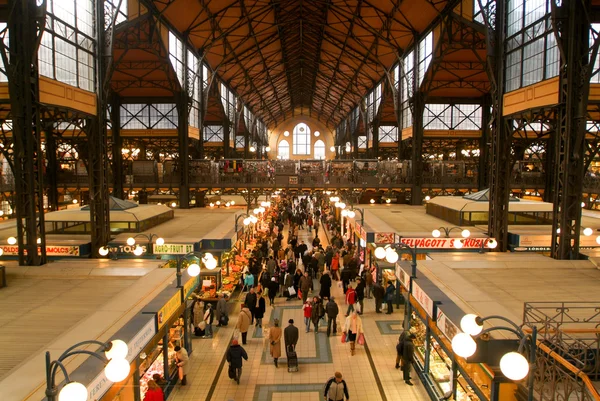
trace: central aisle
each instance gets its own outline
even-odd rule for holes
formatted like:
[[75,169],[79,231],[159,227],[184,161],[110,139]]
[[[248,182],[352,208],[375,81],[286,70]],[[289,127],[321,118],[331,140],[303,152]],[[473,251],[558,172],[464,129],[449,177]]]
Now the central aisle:
[[[227,328],[216,328],[213,339],[194,339],[193,353],[190,357],[191,367],[187,387],[177,384],[168,400],[177,401],[201,401],[205,400],[224,401],[279,401],[292,399],[296,401],[323,401],[323,390],[325,382],[337,371],[341,372],[349,387],[350,399],[364,401],[406,400],[411,401],[430,399],[415,373],[412,374],[414,387],[407,386],[402,379],[401,371],[394,369],[395,357],[395,346],[400,332],[403,308],[390,315],[374,313],[374,299],[365,299],[365,312],[362,316],[367,347],[357,345],[356,354],[351,357],[349,344],[341,344],[340,329],[337,336],[326,337],[326,325],[320,326],[319,333],[305,332],[300,300],[288,301],[284,298],[276,298],[275,307],[267,307],[264,322],[264,330],[250,326],[246,348],[250,360],[244,362],[240,385],[229,379],[224,354],[232,337],[238,314],[240,301],[245,295],[230,301],[230,322]],[[299,360],[299,372],[288,373],[283,344],[279,368],[275,368],[264,335],[276,317],[280,320],[282,329],[286,327],[291,317],[301,332],[297,348]],[[346,308],[342,291],[334,282],[332,293],[339,307],[338,326],[343,325]],[[300,230],[298,240],[303,240],[310,246],[314,237],[314,231]],[[318,234],[325,248],[329,242],[323,229]],[[318,280],[314,281],[315,290],[311,295],[318,294]],[[287,235],[287,227],[283,230]]]

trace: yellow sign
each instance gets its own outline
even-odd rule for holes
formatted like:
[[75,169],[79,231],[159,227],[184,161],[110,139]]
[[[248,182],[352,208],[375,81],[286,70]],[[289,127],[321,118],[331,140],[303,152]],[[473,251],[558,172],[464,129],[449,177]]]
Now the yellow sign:
[[188,297],[196,288],[198,283],[199,277],[200,276],[198,276],[190,278],[185,284],[184,287],[183,295],[184,293],[184,302]]
[[171,317],[179,307],[181,304],[181,295],[179,291],[158,311],[158,329],[160,330],[166,323]]

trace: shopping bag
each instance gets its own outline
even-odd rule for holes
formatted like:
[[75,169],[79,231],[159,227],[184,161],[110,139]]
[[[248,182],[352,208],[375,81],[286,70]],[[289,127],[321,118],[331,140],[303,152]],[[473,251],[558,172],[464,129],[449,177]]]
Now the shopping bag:
[[289,286],[287,290],[288,290],[290,296],[292,296],[296,295],[296,291],[293,286]]
[[235,368],[230,364],[228,370],[228,375],[230,379],[234,379],[236,374]]
[[205,321],[201,321],[198,325],[198,326],[201,330],[205,330],[206,326],[206,322]]
[[346,333],[342,333],[341,340],[342,343],[346,343]]
[[299,288],[298,293],[298,299],[302,299],[302,292]]
[[363,345],[365,344],[365,340],[364,335],[365,334],[361,333],[358,338],[357,341],[357,342],[359,345]]

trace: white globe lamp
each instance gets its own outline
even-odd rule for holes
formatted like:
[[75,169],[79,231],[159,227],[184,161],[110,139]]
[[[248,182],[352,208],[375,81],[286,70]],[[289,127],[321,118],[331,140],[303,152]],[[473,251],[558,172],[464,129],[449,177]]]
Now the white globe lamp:
[[472,336],[475,336],[482,332],[483,326],[477,324],[476,320],[478,316],[474,314],[467,314],[461,319],[460,324],[461,329],[463,332]]
[[469,237],[471,233],[470,232],[468,229],[464,229],[461,233],[461,234],[463,238],[467,238]]
[[212,270],[216,268],[217,266],[217,260],[213,258],[203,259],[204,264],[208,270]]
[[112,359],[106,366],[104,371],[106,375],[107,379],[113,382],[119,382],[123,380],[129,376],[130,369],[130,365],[128,361],[124,359]]
[[132,246],[135,244],[135,239],[132,237],[128,237],[126,241],[127,245]]
[[349,218],[354,218],[356,214],[353,210],[349,210],[347,215],[348,215]]
[[99,255],[103,256],[107,256],[109,252],[108,248],[106,247],[100,247],[98,251]]
[[588,227],[583,230],[584,235],[587,236],[591,236],[593,233],[593,229]]
[[375,257],[378,259],[384,259],[386,256],[386,249],[382,247],[377,247],[375,250]]
[[461,356],[459,357],[467,358],[471,356],[475,353],[477,347],[475,342],[469,334],[463,333],[458,333],[452,340],[452,348],[456,355]]
[[14,237],[10,237],[7,239],[7,243],[10,245],[15,245],[17,243],[17,239]]
[[388,248],[386,251],[386,255],[385,258],[387,262],[393,264],[397,262],[399,258],[399,256],[392,248]]
[[487,247],[491,249],[495,249],[497,247],[498,243],[495,239],[492,238],[491,240],[490,238],[487,244]]
[[141,256],[143,253],[143,248],[138,245],[134,248],[133,254],[137,256]]
[[248,217],[243,219],[243,223],[246,227],[247,226],[250,224],[250,220]]
[[343,211],[342,209],[341,215],[345,217],[348,217],[348,212],[345,208]]
[[165,242],[163,238],[159,237],[158,239],[157,237],[156,244],[159,245],[164,245]]
[[441,235],[441,234],[440,230],[436,229],[435,228],[432,232],[432,236],[436,238],[440,237]]
[[462,241],[458,240],[455,240],[454,242],[454,246],[456,249],[460,249],[463,248],[464,245]]
[[509,352],[502,357],[500,361],[500,368],[503,374],[508,378],[516,381],[521,380],[526,377],[529,372],[529,364],[525,357],[519,353],[515,352]]
[[106,354],[107,359],[111,360],[120,359],[125,359],[128,353],[128,346],[124,341],[120,340],[112,340],[111,343],[111,348],[107,351],[105,351],[105,356]]
[[76,382],[70,382],[62,388],[58,396],[58,401],[86,401],[88,396],[87,388],[83,384]]
[[197,263],[193,263],[188,266],[187,271],[190,276],[195,277],[199,275],[200,273],[200,267]]

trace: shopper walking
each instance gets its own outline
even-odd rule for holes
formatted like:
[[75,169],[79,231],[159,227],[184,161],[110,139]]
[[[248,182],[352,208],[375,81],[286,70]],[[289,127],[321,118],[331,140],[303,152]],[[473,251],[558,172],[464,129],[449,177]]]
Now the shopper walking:
[[373,286],[373,296],[375,300],[375,309],[376,313],[382,313],[381,309],[383,300],[385,295],[385,290],[382,285],[378,282],[375,282]]
[[279,320],[274,318],[273,327],[270,328],[269,333],[270,355],[274,359],[274,363],[276,368],[278,367],[278,360],[281,356],[281,346],[282,330],[279,326]]
[[252,318],[250,310],[246,306],[245,304],[242,304],[240,313],[236,324],[236,328],[240,331],[242,338],[242,344],[246,345],[247,334]]
[[413,360],[415,347],[413,341],[417,337],[412,333],[407,336],[404,342],[402,348],[402,362],[403,378],[406,384],[411,386],[414,384],[410,381],[411,379],[410,374]]
[[345,293],[346,295],[346,303],[348,306],[345,316],[348,317],[351,312],[355,311],[354,306],[356,302],[356,293],[354,289],[353,289],[350,285]]
[[307,334],[310,330],[310,326],[313,307],[313,306],[310,300],[306,300],[302,306],[305,325]]
[[[226,355],[226,359],[230,366],[229,365],[230,373],[233,369],[233,378],[239,386],[242,371],[242,367],[243,363],[242,358],[248,361],[248,356],[244,348],[240,346],[238,340],[234,339],[233,340],[228,350]],[[230,375],[231,378],[231,372]]]
[[357,283],[355,291],[356,293],[356,298],[359,306],[358,311],[359,315],[364,313],[364,305],[365,289],[365,285],[363,281],[360,277],[356,278]]
[[265,310],[266,312],[266,302],[263,296],[262,297],[262,292],[257,293],[257,305],[255,309],[256,326],[262,328],[262,320],[264,316]]
[[250,288],[250,289],[247,295],[246,295],[244,303],[250,312],[251,314],[251,320],[250,324],[254,324],[254,320],[257,301],[257,296],[255,292],[254,288]]
[[308,297],[308,295],[309,291],[313,289],[313,282],[311,277],[309,277],[308,271],[305,271],[303,276],[300,278],[299,285],[302,295],[302,299],[303,303],[305,303]]
[[206,310],[204,314],[204,321],[206,325],[205,330],[205,336],[202,338],[211,338],[213,337],[212,324],[213,324],[214,312],[210,303],[208,303],[207,306]]
[[176,345],[174,349],[175,353],[175,358],[176,364],[178,368],[178,375],[182,386],[185,386],[187,383],[187,373],[189,373],[189,357],[186,349]]
[[318,219],[319,218],[315,219],[313,227],[314,227],[315,233],[315,237],[318,237],[318,233],[320,226],[320,224]]
[[269,302],[270,306],[274,306],[275,298],[279,290],[279,284],[276,278],[280,276],[278,274],[276,277],[272,277],[270,283],[269,282],[268,292]]
[[220,292],[219,297],[216,306],[215,311],[217,322],[217,327],[226,326],[228,323],[229,318],[228,315],[227,301],[224,294]]
[[354,355],[355,351],[355,345],[358,338],[364,333],[363,330],[362,320],[355,310],[351,315],[347,317],[344,326],[343,332],[346,337],[346,342],[350,343],[351,355]]
[[337,333],[337,322],[336,320],[339,313],[339,308],[332,295],[326,305],[326,312],[328,321],[327,324],[327,336],[329,337],[331,333],[332,325],[333,327],[333,334],[336,335]]
[[405,330],[400,334],[396,348],[397,352],[395,367],[397,369],[401,368],[401,357],[402,359],[404,341],[407,339],[410,334],[409,330]]
[[292,346],[295,349],[297,343],[299,338],[299,332],[298,328],[294,326],[294,321],[295,320],[291,319],[288,321],[289,325],[284,330],[284,340],[286,348],[286,352],[287,354],[288,347]]
[[318,297],[314,296],[316,297],[313,297],[313,307],[311,313],[311,320],[313,324],[314,328],[314,332],[317,333],[318,331],[319,322],[321,319],[325,314],[324,306],[323,305],[322,300]]
[[328,270],[324,270],[322,275],[320,279],[320,290],[319,294],[322,299],[329,299],[331,295],[331,290],[332,282],[331,277]]
[[373,275],[371,271],[367,270],[365,274],[365,281],[366,295],[367,299],[372,299],[371,295],[373,288],[374,281],[373,279]]
[[386,314],[392,314],[393,312],[393,302],[395,294],[395,287],[392,282],[391,280],[388,280],[385,294],[387,306],[387,310]]
[[326,401],[340,401],[349,400],[349,394],[347,385],[340,372],[335,372],[334,376],[327,381],[325,386],[324,393],[324,397]]

